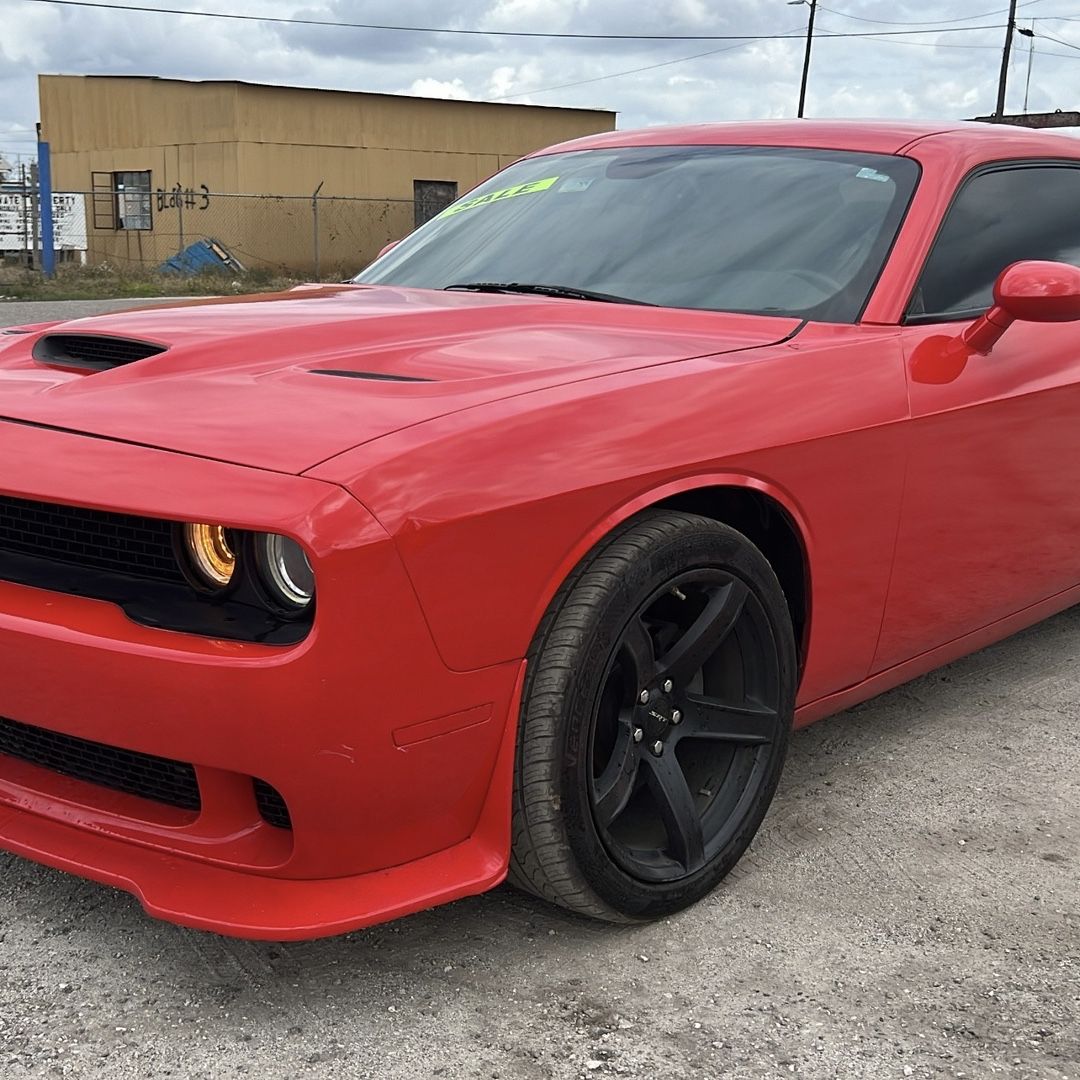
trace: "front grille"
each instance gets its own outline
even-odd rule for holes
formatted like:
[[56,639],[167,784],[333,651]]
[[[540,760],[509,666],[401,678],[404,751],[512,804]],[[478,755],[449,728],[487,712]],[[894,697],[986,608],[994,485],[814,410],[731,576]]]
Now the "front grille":
[[0,551],[43,558],[85,568],[108,571],[160,581],[181,584],[186,581],[173,552],[171,523],[164,520],[0,496]]
[[255,796],[257,807],[262,818],[270,825],[284,829],[291,829],[291,817],[283,796],[277,790],[264,780],[255,778],[253,782]]
[[114,747],[6,719],[0,717],[0,754],[4,754],[76,779],[185,810],[198,811],[202,806],[194,768],[191,764]]
[[84,335],[60,333],[44,335],[35,343],[32,354],[40,362],[54,365],[84,367],[94,370],[107,370],[135,362],[166,351],[164,346],[141,341],[103,335]]

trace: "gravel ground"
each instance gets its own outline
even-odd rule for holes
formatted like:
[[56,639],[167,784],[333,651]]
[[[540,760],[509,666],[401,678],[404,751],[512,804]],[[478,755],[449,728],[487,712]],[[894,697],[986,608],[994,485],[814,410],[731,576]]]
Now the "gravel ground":
[[248,944],[152,922],[127,895],[0,855],[0,1076],[133,1078],[340,1077],[530,1080],[620,1076],[659,1078],[844,1078],[939,1077],[1080,1078],[1080,607],[991,648],[796,735],[778,797],[751,851],[717,893],[691,911],[645,928],[615,929],[571,918],[506,888],[373,930],[310,944]]

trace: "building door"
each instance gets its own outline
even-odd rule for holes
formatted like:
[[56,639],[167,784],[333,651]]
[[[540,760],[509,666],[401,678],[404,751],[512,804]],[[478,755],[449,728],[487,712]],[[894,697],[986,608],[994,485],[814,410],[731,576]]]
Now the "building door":
[[457,182],[437,180],[414,180],[414,227],[418,228],[436,216],[457,199],[458,192]]

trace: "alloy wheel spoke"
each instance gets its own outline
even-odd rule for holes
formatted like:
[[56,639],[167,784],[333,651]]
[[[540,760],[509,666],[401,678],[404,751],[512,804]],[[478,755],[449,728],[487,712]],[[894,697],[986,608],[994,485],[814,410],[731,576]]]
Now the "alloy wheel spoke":
[[670,853],[689,874],[704,864],[704,841],[702,824],[685,776],[674,752],[667,752],[659,756],[644,755],[643,760],[647,762],[647,783],[659,810],[668,839]]
[[633,727],[627,718],[620,717],[618,737],[610,758],[600,776],[593,781],[595,813],[601,827],[608,827],[624,810],[634,790],[640,762],[640,748],[633,738]]
[[716,699],[688,693],[682,700],[682,724],[680,731],[680,738],[695,738],[751,745],[773,742],[773,732],[777,715],[774,709],[754,703],[730,705]]
[[645,688],[655,679],[657,667],[654,645],[649,632],[640,616],[635,616],[623,633],[622,645],[631,658],[635,673],[637,688]]
[[730,582],[718,588],[711,596],[704,610],[659,660],[657,665],[661,674],[669,676],[678,684],[685,685],[702,668],[731,632],[741,616],[748,594],[747,586],[737,578],[732,578]]

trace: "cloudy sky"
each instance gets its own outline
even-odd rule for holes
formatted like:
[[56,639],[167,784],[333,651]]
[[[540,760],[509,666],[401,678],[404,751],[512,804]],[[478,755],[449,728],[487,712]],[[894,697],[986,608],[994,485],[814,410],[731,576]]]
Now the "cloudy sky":
[[[606,107],[620,111],[619,126],[795,115],[808,7],[770,0],[457,0],[175,0],[131,0],[144,5],[336,21],[493,31],[521,30],[602,35],[632,34],[789,36],[789,40],[729,41],[523,38],[331,28],[60,6],[36,0],[0,0],[0,153],[10,159],[33,152],[37,72],[143,74],[200,79],[226,79],[557,105]],[[993,111],[1008,0],[828,0],[818,10],[807,110],[809,116],[961,117]],[[1031,111],[1080,108],[1080,0],[1021,0],[1017,22],[1036,31],[1029,99]],[[1020,111],[1024,100],[1029,38],[1016,37],[1006,110]],[[830,38],[830,34],[876,34],[894,36]]]

